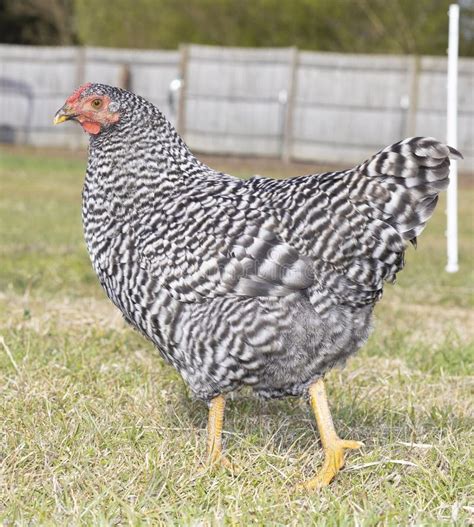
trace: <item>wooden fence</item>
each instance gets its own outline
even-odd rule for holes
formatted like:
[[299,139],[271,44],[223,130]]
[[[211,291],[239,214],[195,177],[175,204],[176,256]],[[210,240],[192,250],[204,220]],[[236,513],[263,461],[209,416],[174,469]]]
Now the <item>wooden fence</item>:
[[[85,48],[56,48],[0,45],[0,139],[37,145],[80,146],[86,144],[86,136],[75,126],[51,127],[52,116],[75,87],[87,81],[125,86],[154,102],[174,123],[194,151],[219,154],[277,156],[287,159],[349,163],[359,161],[378,149],[407,135],[431,135],[444,140],[446,127],[446,60],[441,57],[362,55],[304,52],[291,48],[252,49],[199,46],[183,46],[179,51],[150,51]],[[474,60],[461,58],[459,68],[459,147],[466,157],[465,168],[474,172]]]

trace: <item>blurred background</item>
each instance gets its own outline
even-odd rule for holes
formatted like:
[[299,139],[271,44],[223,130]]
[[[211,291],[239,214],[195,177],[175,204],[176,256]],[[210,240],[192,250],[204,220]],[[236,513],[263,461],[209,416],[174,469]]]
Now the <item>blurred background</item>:
[[[0,142],[44,146],[75,147],[87,145],[87,138],[77,126],[51,127],[51,117],[75,87],[85,82],[102,82],[131,89],[155,103],[174,123],[194,151],[207,153],[273,157],[288,160],[330,163],[354,163],[386,145],[409,135],[427,135],[446,138],[446,59],[449,0],[337,0],[238,0],[114,0],[0,0]],[[464,169],[474,167],[474,0],[461,0],[459,86],[459,147],[466,159]]]

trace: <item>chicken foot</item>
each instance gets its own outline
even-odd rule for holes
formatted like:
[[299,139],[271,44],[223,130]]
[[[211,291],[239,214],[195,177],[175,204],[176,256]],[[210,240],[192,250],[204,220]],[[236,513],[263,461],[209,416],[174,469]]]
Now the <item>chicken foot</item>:
[[329,407],[324,382],[322,378],[310,386],[309,391],[311,404],[316,420],[321,439],[325,457],[323,465],[320,471],[312,478],[302,483],[300,487],[309,490],[318,489],[328,485],[332,481],[339,471],[344,465],[344,455],[346,449],[356,449],[362,447],[363,443],[358,441],[346,440],[339,438],[335,429]]
[[232,472],[236,472],[236,468],[222,453],[222,432],[224,417],[225,403],[225,399],[223,395],[220,395],[211,399],[209,407],[207,437],[207,465],[212,467],[219,464]]

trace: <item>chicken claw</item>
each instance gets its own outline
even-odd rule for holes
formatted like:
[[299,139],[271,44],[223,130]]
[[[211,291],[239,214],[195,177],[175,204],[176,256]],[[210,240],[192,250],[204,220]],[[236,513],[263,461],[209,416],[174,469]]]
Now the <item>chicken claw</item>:
[[303,488],[307,490],[312,490],[321,488],[327,486],[335,477],[339,471],[344,465],[344,458],[345,450],[350,449],[357,449],[363,446],[363,442],[357,441],[340,439],[335,430],[328,403],[323,379],[320,379],[310,386],[309,390],[312,408],[315,415],[325,455],[324,463],[321,469],[316,476],[298,485],[298,488]]

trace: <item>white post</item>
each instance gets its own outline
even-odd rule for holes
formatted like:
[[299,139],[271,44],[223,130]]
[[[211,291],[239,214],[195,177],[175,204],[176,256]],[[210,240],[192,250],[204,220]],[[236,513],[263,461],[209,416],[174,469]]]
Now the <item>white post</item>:
[[[447,144],[457,149],[457,99],[458,65],[459,23],[459,5],[455,4],[451,4],[449,8],[449,36],[448,59],[447,98]],[[458,245],[457,180],[457,161],[451,160],[450,182],[447,192],[447,260],[446,271],[452,273],[457,272],[459,268],[458,263]]]

